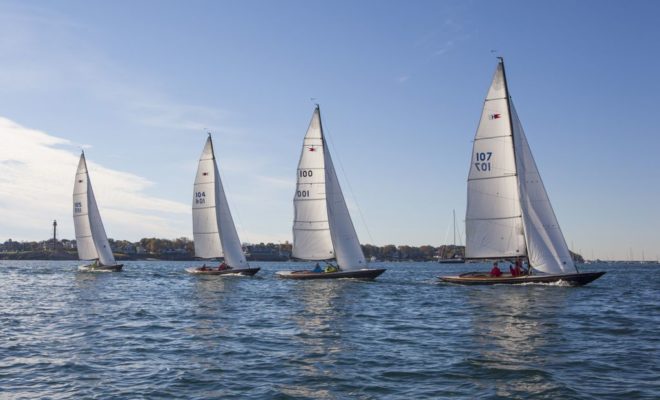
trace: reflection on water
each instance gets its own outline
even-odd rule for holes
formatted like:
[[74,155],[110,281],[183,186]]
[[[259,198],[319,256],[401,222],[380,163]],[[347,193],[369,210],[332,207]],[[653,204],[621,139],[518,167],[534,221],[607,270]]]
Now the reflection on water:
[[548,335],[556,336],[558,325],[556,321],[558,312],[565,306],[569,288],[535,285],[526,287],[498,285],[469,292],[467,300],[472,311],[472,333],[473,343],[478,355],[471,360],[478,368],[499,379],[481,381],[479,385],[494,383],[497,396],[511,396],[522,393],[533,394],[541,393],[557,388],[558,384],[552,381],[544,366],[547,362],[544,356],[545,352],[539,350],[549,345]]
[[335,368],[338,356],[342,352],[341,341],[341,333],[336,325],[341,313],[337,308],[346,284],[351,284],[345,280],[320,280],[305,282],[293,282],[296,286],[292,289],[291,296],[300,302],[302,312],[294,313],[291,317],[298,331],[291,339],[301,350],[299,355],[292,361],[297,367],[301,384],[283,385],[279,387],[286,396],[302,396],[319,399],[335,398],[329,390],[316,388],[314,382],[332,381],[336,376],[337,372]]
[[539,286],[518,287],[500,286],[474,288],[436,283],[436,275],[465,272],[470,266],[404,262],[388,265],[388,273],[375,282],[335,281],[300,282],[276,279],[275,271],[296,268],[296,264],[261,263],[261,277],[202,277],[185,274],[186,262],[128,262],[123,272],[112,274],[77,273],[75,262],[1,262],[0,267],[0,398],[38,398],[297,399],[434,399],[438,398],[485,399],[508,398],[578,399],[657,398],[659,361],[654,355],[658,347],[660,298],[660,268],[606,266],[607,276],[583,288]]

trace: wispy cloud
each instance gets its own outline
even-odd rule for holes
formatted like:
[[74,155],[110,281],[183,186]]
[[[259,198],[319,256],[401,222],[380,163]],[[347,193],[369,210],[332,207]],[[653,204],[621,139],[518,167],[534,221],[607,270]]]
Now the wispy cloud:
[[31,92],[49,94],[61,90],[83,94],[95,98],[131,123],[153,128],[198,132],[204,129],[215,131],[227,130],[226,121],[230,115],[229,111],[202,105],[182,103],[169,97],[156,88],[159,84],[150,81],[150,77],[138,77],[126,71],[124,67],[89,43],[86,38],[94,28],[75,23],[65,16],[52,11],[30,6],[14,7],[0,5],[0,52],[3,56],[3,61],[0,65],[0,85],[4,91]]
[[[59,219],[63,237],[73,237],[71,209],[72,187],[79,155],[68,140],[24,127],[8,119],[0,117],[0,169],[0,239],[11,237],[18,240],[33,235],[29,233],[41,230],[47,232],[51,219]],[[109,237],[134,239],[159,233],[164,236],[175,237],[190,231],[189,224],[190,205],[148,195],[145,191],[154,184],[139,176],[105,167],[94,163],[93,156],[88,158],[90,176]]]

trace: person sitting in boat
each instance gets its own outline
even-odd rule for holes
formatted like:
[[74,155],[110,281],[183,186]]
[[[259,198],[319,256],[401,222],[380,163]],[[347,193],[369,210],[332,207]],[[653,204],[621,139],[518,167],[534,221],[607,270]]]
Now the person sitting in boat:
[[223,261],[219,266],[218,269],[220,271],[222,271],[227,270],[232,268]]
[[514,266],[513,270],[515,273],[514,277],[515,276],[519,276],[523,275],[522,264],[522,262],[518,259],[516,259],[515,264],[515,268]]
[[519,276],[519,274],[516,270],[511,264],[509,267],[509,268],[511,276],[514,277]]
[[312,272],[316,273],[320,273],[324,271],[323,270],[320,266],[318,262],[317,262],[314,269],[313,268]]
[[327,273],[338,272],[339,270],[340,269],[336,266],[332,265],[329,265],[325,267],[325,272]]
[[493,277],[500,277],[502,274],[501,270],[499,269],[497,261],[493,263],[493,268],[491,269],[490,274]]
[[199,268],[197,268],[201,271],[207,271],[207,269],[206,264],[203,264],[203,266]]

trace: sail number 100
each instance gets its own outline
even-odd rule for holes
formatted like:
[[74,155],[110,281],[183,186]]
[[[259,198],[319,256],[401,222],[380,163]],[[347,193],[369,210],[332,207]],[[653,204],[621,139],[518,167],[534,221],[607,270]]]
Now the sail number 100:
[[478,172],[479,171],[491,171],[491,164],[490,160],[492,156],[493,152],[479,152],[475,153],[476,158],[476,162],[474,164]]

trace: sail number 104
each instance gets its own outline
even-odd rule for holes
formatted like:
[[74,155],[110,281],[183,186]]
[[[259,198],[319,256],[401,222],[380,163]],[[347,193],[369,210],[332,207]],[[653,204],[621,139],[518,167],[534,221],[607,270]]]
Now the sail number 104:
[[492,156],[493,152],[479,152],[475,153],[476,158],[476,162],[474,164],[478,172],[479,171],[491,171],[491,164],[490,160]]
[[205,192],[195,192],[195,204],[205,204],[205,196],[206,198]]

